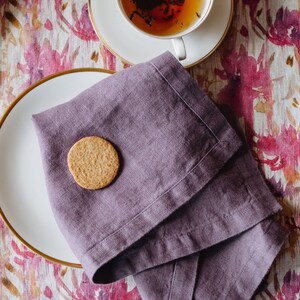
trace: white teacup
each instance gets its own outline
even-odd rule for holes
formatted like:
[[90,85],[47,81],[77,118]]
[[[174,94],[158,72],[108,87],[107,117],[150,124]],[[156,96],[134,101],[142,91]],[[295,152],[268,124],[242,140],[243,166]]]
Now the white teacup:
[[135,29],[144,34],[155,38],[164,39],[171,39],[174,49],[176,55],[179,60],[184,60],[187,56],[184,42],[182,37],[190,33],[200,26],[205,20],[209,14],[213,4],[213,0],[200,0],[202,5],[199,13],[199,17],[196,21],[183,31],[172,35],[157,35],[144,31],[135,25],[130,19],[127,15],[123,7],[122,0],[118,0],[118,4],[122,14],[125,18]]

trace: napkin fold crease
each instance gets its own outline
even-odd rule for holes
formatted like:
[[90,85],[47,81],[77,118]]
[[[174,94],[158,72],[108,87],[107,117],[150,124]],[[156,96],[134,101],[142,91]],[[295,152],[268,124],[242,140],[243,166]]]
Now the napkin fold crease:
[[[103,80],[82,93],[69,102],[33,116],[41,150],[50,202],[59,227],[90,278],[96,283],[108,283],[133,274],[143,299],[249,299],[265,275],[286,238],[286,231],[270,216],[282,209],[265,184],[247,146],[216,106],[198,86],[172,55],[167,52],[146,63],[139,64]],[[68,170],[66,157],[71,146],[80,138],[94,135],[109,139],[118,148],[122,163],[121,171],[116,181],[106,189],[93,191],[84,190],[76,184]]]

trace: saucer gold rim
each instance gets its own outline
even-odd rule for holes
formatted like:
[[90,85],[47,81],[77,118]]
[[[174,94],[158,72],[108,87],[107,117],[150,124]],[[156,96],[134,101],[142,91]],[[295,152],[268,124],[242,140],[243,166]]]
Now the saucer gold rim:
[[[96,24],[94,16],[92,10],[91,1],[93,0],[88,0],[88,10],[91,22],[94,29],[96,33],[99,38],[103,43],[108,50],[116,56],[120,57],[123,62],[130,65],[134,65],[135,64],[127,60],[111,48],[107,42],[103,37],[99,29]],[[231,0],[231,4],[230,13],[226,27],[224,32],[217,44],[216,44],[212,50],[200,59],[193,63],[186,66],[184,67],[187,69],[192,67],[203,61],[213,53],[214,53],[223,41],[229,30],[233,16],[234,6],[234,0]]]

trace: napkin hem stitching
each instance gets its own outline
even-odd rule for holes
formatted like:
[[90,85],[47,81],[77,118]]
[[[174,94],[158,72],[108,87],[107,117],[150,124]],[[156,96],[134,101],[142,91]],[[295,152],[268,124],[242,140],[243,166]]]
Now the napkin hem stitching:
[[[243,267],[240,271],[235,280],[230,287],[230,288],[226,296],[225,300],[230,296],[232,292],[236,282],[238,281],[240,276],[246,268],[250,263],[255,255],[256,251],[255,250],[255,245],[250,249],[254,252],[252,254],[249,258],[245,263]],[[271,265],[274,260],[275,259],[277,254],[280,250],[284,242],[284,241],[279,242],[277,241],[278,242],[274,245],[269,245],[267,250],[266,253],[268,254],[272,251],[270,250],[275,250],[272,252],[275,252],[273,256],[275,256],[271,262],[266,262],[263,265],[264,268],[266,264]],[[270,223],[266,230],[262,233],[265,235],[266,235],[273,230],[274,230],[274,226],[276,225],[276,221],[274,220]],[[265,257],[267,255],[259,255],[259,258]],[[246,292],[247,290],[247,288],[243,288],[243,290],[241,291]],[[266,273],[268,270],[267,268],[267,270]]]
[[[235,214],[245,210],[253,206],[253,202],[254,202],[258,201],[263,207],[263,203],[259,201],[259,199],[254,195],[250,186],[246,183],[244,183],[245,186],[251,197],[252,198],[248,201],[244,202],[233,210],[218,217],[204,224],[203,223],[199,225],[191,227],[189,227],[181,234],[173,235],[167,238],[162,238],[158,240],[148,242],[147,245],[151,245],[160,244],[161,242],[165,242],[174,240],[182,237],[183,236],[188,235],[195,231],[199,230],[199,229],[207,227],[227,219]],[[277,212],[273,212],[273,214],[275,213]]]
[[[251,249],[252,253],[248,260],[245,263],[238,274],[237,275],[234,281],[231,285],[227,294],[225,300],[230,296],[231,292],[233,289],[233,288],[238,280],[240,276],[246,268],[248,265],[250,261],[251,261],[255,254],[255,251],[254,251],[256,247],[254,245]],[[267,234],[269,232],[267,231],[268,232],[263,232],[263,234]],[[270,248],[269,246],[267,252],[269,252]]]
[[197,226],[189,227],[187,229],[184,233],[176,235],[173,235],[167,238],[163,238],[155,241],[151,241],[147,243],[147,245],[151,245],[160,244],[161,242],[165,242],[174,240],[182,237],[183,236],[188,235],[195,231],[199,230],[199,229],[207,227],[227,219],[235,214],[247,209],[250,206],[252,206],[254,200],[259,201],[253,194],[249,191],[252,197],[249,201],[243,203],[235,209],[219,217],[217,217],[209,222],[205,223],[206,224],[201,224]]
[[175,260],[173,269],[171,281],[169,293],[168,300],[172,300],[172,294],[175,281],[176,274],[177,260]]
[[[257,202],[263,205],[258,199],[254,196],[251,201],[247,202],[240,206],[238,210],[235,211],[235,213],[241,216],[242,216],[247,212],[249,208],[253,207]],[[273,210],[266,213],[263,213],[259,219],[260,220],[253,223],[245,223],[246,227],[241,231],[237,233],[232,233],[227,236],[227,238],[234,236],[240,232],[242,232],[250,228],[263,220],[267,217],[276,213],[279,209],[275,208]],[[172,242],[177,240],[181,238],[182,237],[187,236],[189,239],[189,233],[193,231],[194,230],[195,231],[201,229],[200,225],[199,228],[193,228],[193,230],[185,233],[180,236],[173,236],[173,238],[172,239],[168,239],[168,244],[172,245]],[[225,217],[227,218],[219,218],[219,219],[207,224],[203,227],[207,227],[222,221],[230,220],[229,217],[232,216],[230,213]],[[220,240],[216,240],[213,244],[204,246],[203,248],[195,250],[194,252],[190,252],[186,255],[183,256],[185,256],[201,251],[217,243],[222,241],[222,239]],[[158,245],[166,242],[167,241],[162,239],[154,242],[156,243],[152,243]],[[98,243],[92,248],[101,246],[101,243]],[[144,246],[148,248],[149,244],[148,244]],[[88,250],[91,251],[95,251],[92,249]],[[98,265],[97,270],[99,267]],[[87,255],[87,253],[84,254]]]
[[197,116],[208,129],[213,135],[217,140],[219,142],[220,140],[213,130],[208,125],[198,113],[187,103],[181,95],[176,89],[170,82],[162,73],[156,65],[150,62],[150,63],[154,68],[161,76],[173,90],[187,107]]
[[103,242],[110,237],[114,235],[125,227],[149,209],[153,205],[162,197],[168,193],[173,189],[180,183],[196,169],[201,163],[210,153],[212,151],[223,141],[219,141],[206,153],[194,167],[187,172],[184,176],[156,198],[147,206],[131,219],[127,222],[104,238],[93,245],[86,250],[81,256],[82,257],[93,248],[98,244],[102,243]]

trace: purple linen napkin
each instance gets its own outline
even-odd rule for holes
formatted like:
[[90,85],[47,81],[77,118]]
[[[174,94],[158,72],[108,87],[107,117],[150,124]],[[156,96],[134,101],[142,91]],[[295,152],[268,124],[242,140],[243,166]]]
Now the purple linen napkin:
[[136,282],[140,293],[143,299],[151,300],[180,299],[218,300],[221,299],[251,299],[255,291],[264,277],[266,273],[282,245],[285,233],[278,224],[270,219],[266,219],[245,232],[198,253],[182,258],[173,261],[154,268],[148,269],[134,276]]
[[[266,218],[280,209],[279,205],[266,187],[249,152],[225,118],[212,102],[197,86],[190,76],[170,53],[166,53],[149,62],[132,67],[103,80],[79,95],[69,102],[33,116],[41,148],[49,197],[54,215],[61,230],[89,276],[95,283],[107,283],[134,273],[138,286],[145,299],[220,299],[236,295],[241,299],[249,298],[265,274],[283,242],[286,233],[273,221]],[[117,147],[122,161],[121,171],[116,181],[105,189],[93,191],[84,190],[76,184],[68,170],[67,155],[70,148],[79,138],[96,135],[108,139]],[[220,290],[213,289],[215,283],[211,280],[221,269],[225,275],[232,272],[234,276],[220,277]],[[262,257],[261,262],[257,263],[257,257]],[[206,275],[209,280],[203,285]],[[155,273],[161,274],[155,279]],[[158,280],[160,284],[153,284]]]

